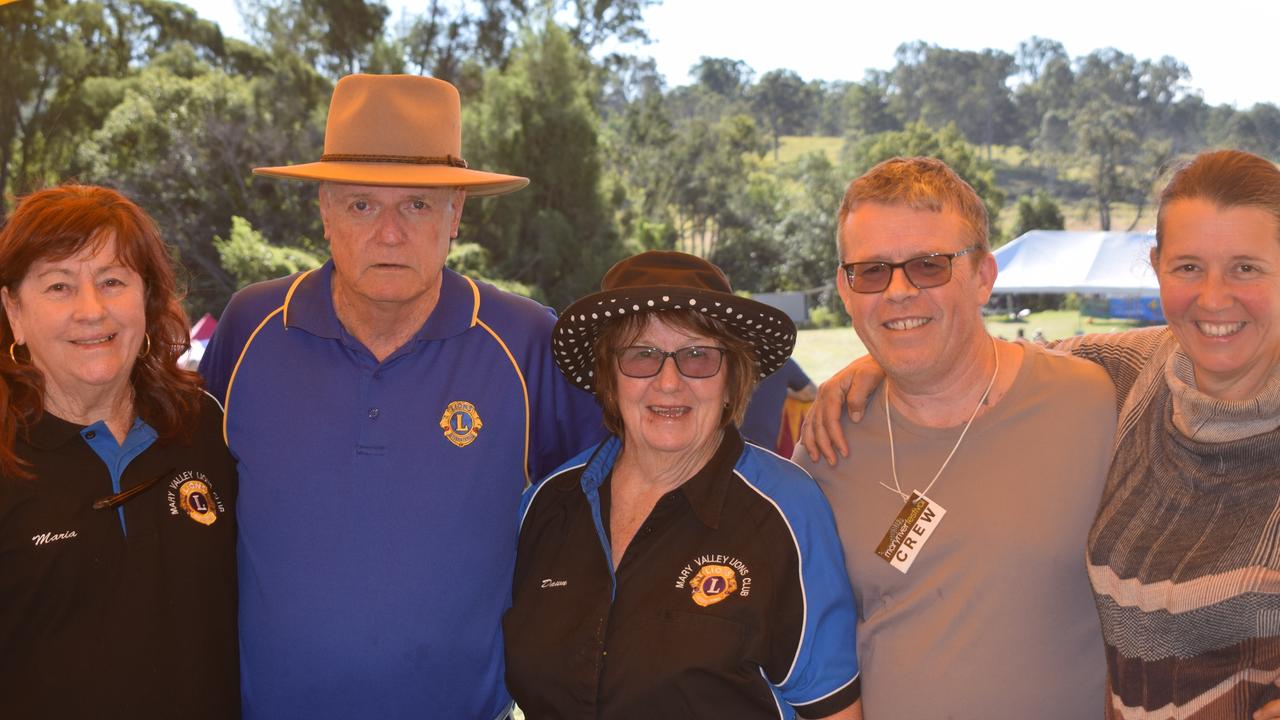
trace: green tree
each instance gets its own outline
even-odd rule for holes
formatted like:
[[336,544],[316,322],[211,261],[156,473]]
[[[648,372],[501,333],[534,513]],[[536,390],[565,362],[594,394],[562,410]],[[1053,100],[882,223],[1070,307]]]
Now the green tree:
[[474,166],[499,169],[537,179],[529,188],[496,201],[473,201],[467,204],[462,238],[488,248],[497,276],[528,284],[546,301],[559,308],[595,286],[606,269],[623,254],[612,211],[602,193],[598,114],[595,104],[599,90],[589,58],[564,29],[547,19],[536,31],[527,31],[504,71],[491,70],[485,74],[483,98],[464,109],[465,152]]
[[76,158],[84,180],[117,186],[155,216],[167,241],[176,247],[185,266],[193,272],[188,302],[192,311],[219,310],[238,285],[234,276],[225,270],[211,240],[218,235],[229,237],[233,215],[243,217],[275,244],[316,252],[320,232],[313,185],[251,178],[251,167],[319,157],[322,117],[317,112],[329,95],[329,84],[294,58],[278,58],[271,75],[251,79],[227,74],[198,59],[187,46],[181,45],[158,57],[134,77],[96,82],[102,94],[120,98],[96,129],[81,142]]
[[1114,48],[1094,52],[1078,60],[1075,81],[1075,110],[1069,121],[1074,157],[1069,161],[1087,170],[1091,195],[1098,214],[1100,230],[1111,230],[1111,208],[1116,202],[1131,201],[1140,207],[1134,223],[1140,218],[1159,170],[1173,154],[1169,118],[1183,90],[1181,83],[1187,78],[1187,68],[1168,57],[1156,62],[1138,60]]
[[356,72],[369,65],[379,41],[383,37],[389,10],[383,3],[363,0],[244,0],[242,13],[251,36],[259,45],[272,49],[276,54],[295,53],[332,78]]
[[1245,111],[1231,111],[1228,107],[1225,116],[1219,121],[1216,136],[1217,144],[1250,152],[1274,159],[1280,158],[1280,107],[1271,103],[1259,103]]
[[[0,94],[6,101],[0,104],[0,195],[19,194],[81,174],[75,158],[78,146],[121,97],[100,82],[101,78],[115,79],[131,76],[137,66],[180,45],[206,62],[223,62],[229,51],[216,25],[198,19],[190,7],[162,0],[140,0],[131,3],[111,2],[47,0],[11,4],[0,11],[0,46],[6,49],[6,71],[0,75]],[[4,212],[6,199],[0,199],[0,212]]]
[[736,288],[754,292],[777,291],[807,291],[816,295],[820,304],[828,302],[834,288],[831,281],[837,257],[834,241],[836,211],[843,193],[843,182],[835,167],[824,153],[811,153],[781,165],[776,174],[755,170],[748,175],[743,191],[732,200],[733,212],[711,257],[731,278]]
[[1065,228],[1064,218],[1058,205],[1049,195],[1042,190],[1037,190],[1032,196],[1024,195],[1019,198],[1017,208],[1017,216],[1011,238],[1016,238],[1032,230],[1061,230]]
[[998,244],[1003,235],[996,221],[1004,202],[1004,194],[997,185],[995,172],[990,163],[982,159],[964,139],[956,127],[950,125],[936,132],[922,122],[908,124],[902,131],[880,133],[846,143],[842,152],[842,158],[852,176],[859,176],[881,161],[895,157],[928,156],[941,160],[972,186],[987,208],[991,226],[990,233],[992,245]]
[[934,128],[953,123],[970,142],[990,148],[991,144],[1005,144],[1019,135],[1016,112],[1007,82],[1017,69],[1014,57],[999,50],[967,51],[944,48],[918,41],[899,46],[895,54],[896,64],[889,76],[895,91],[889,100],[895,114],[909,121],[922,121]]
[[446,262],[447,267],[471,278],[487,282],[507,291],[526,296],[535,294],[533,288],[518,282],[497,278],[493,276],[488,250],[476,243],[454,242],[451,246]]
[[324,262],[325,258],[297,247],[283,247],[271,244],[243,217],[233,216],[231,220],[231,230],[226,240],[215,235],[212,242],[224,270],[232,276],[239,287],[316,268]]
[[673,189],[672,204],[677,230],[684,249],[705,257],[709,257],[718,243],[721,229],[742,223],[735,200],[743,193],[743,183],[759,165],[758,159],[767,151],[767,145],[752,117],[737,113],[712,124],[699,117],[679,125],[676,137],[669,152]]
[[892,112],[889,97],[889,82],[887,74],[881,71],[869,71],[865,80],[860,83],[853,83],[846,87],[842,103],[845,114],[844,133],[846,137],[858,138],[883,132],[901,130],[903,126],[902,119]]
[[789,70],[774,70],[764,74],[750,92],[751,105],[761,125],[766,128],[772,137],[775,161],[777,161],[781,134],[797,134],[814,108],[814,95],[811,88],[795,73]]
[[750,111],[747,95],[755,72],[744,62],[727,58],[703,56],[689,71],[695,82],[691,84],[675,88],[665,96],[665,101],[671,115],[681,121],[690,121],[696,118],[712,124],[719,122],[728,116],[746,113]]
[[661,87],[645,81],[638,98],[624,104],[620,111],[610,116],[602,134],[604,150],[601,154],[624,237],[635,242],[637,249],[653,249],[674,243],[675,231],[671,210],[675,192],[675,174],[671,169],[672,161],[671,150],[676,138],[676,128],[664,102]]
[[1020,81],[1014,93],[1014,101],[1024,134],[1020,139],[1020,144],[1028,146],[1040,135],[1047,116],[1053,113],[1069,116],[1074,90],[1074,76],[1070,59],[1060,42],[1034,36],[1020,44],[1015,56]]

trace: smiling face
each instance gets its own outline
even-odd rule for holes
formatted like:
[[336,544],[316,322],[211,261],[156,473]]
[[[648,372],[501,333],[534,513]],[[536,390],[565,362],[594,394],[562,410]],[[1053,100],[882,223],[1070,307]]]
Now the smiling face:
[[1152,260],[1159,277],[1163,309],[1170,328],[1193,363],[1198,389],[1216,398],[1234,400],[1253,398],[1280,365],[1280,228],[1274,216],[1266,210],[1245,206],[1224,208],[1204,199],[1178,199],[1163,209],[1164,232],[1159,250],[1152,252]]
[[[949,283],[919,290],[909,281],[901,268],[895,269],[888,287],[879,293],[857,293],[850,289],[842,270],[838,270],[837,287],[856,332],[874,358],[894,382],[929,384],[946,375],[951,364],[945,361],[973,351],[978,343],[989,343],[981,317],[981,307],[988,301],[995,278],[995,261],[989,253],[983,253],[975,260],[971,255],[954,259]],[[948,210],[936,212],[880,203],[863,203],[848,215],[840,231],[842,263],[880,261],[895,263],[931,253],[956,253],[971,244],[970,231],[958,213]]]
[[[679,373],[674,358],[666,358],[658,375],[648,378],[634,378],[623,375],[614,361],[617,401],[623,427],[625,443],[629,452],[666,454],[682,457],[709,457],[717,445],[727,394],[728,362],[722,363],[719,373],[709,378],[687,378]],[[723,343],[709,336],[679,330],[666,325],[655,312],[635,338],[624,344],[653,347],[668,352],[691,346],[724,347]]]
[[390,187],[325,183],[320,190],[320,208],[325,231],[334,261],[334,289],[336,297],[344,303],[402,306],[434,302],[452,237],[456,236],[466,193],[459,188]]
[[114,235],[99,243],[89,243],[79,253],[60,261],[41,260],[34,262],[12,295],[6,288],[0,294],[16,340],[27,347],[33,365],[44,375],[46,398],[52,407],[69,406],[82,407],[117,401],[129,392],[130,375],[143,343],[145,331],[145,287],[140,275],[118,261]]

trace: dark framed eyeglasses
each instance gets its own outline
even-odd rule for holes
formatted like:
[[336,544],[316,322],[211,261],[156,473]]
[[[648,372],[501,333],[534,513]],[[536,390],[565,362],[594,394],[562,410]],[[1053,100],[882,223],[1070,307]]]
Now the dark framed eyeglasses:
[[641,346],[621,347],[616,353],[618,366],[623,375],[634,378],[648,378],[658,375],[668,357],[673,359],[680,374],[688,378],[700,379],[712,377],[718,373],[721,367],[725,349],[712,346],[690,346],[667,352],[655,347]]
[[918,289],[923,289],[944,285],[951,279],[953,259],[969,254],[981,246],[975,243],[954,253],[934,253],[916,257],[897,263],[891,263],[879,261],[845,263],[840,266],[851,290],[860,293],[880,293],[890,286],[894,269],[901,268],[912,285]]

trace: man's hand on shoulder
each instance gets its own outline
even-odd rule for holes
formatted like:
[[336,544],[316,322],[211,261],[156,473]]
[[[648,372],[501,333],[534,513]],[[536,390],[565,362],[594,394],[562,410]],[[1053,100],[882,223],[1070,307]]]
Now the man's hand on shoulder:
[[841,426],[841,406],[846,409],[852,422],[859,422],[864,414],[869,397],[884,380],[884,372],[870,355],[864,355],[849,364],[819,386],[816,400],[806,413],[801,430],[801,442],[811,461],[816,463],[821,456],[830,466],[835,466],[839,459],[848,456],[849,452]]

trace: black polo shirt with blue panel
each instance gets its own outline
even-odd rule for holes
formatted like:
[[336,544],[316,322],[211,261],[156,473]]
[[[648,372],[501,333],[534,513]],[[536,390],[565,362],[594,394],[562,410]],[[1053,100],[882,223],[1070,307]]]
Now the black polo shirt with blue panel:
[[[14,442],[16,454],[30,464],[31,478],[0,476],[0,718],[96,718],[225,720],[239,716],[236,613],[235,521],[236,479],[233,462],[221,438],[221,411],[211,397],[202,396],[199,426],[190,440],[162,442],[148,424],[138,419],[120,444],[102,421],[83,427],[46,413]],[[114,496],[120,504],[95,508],[95,502]]]
[[250,286],[232,297],[200,366],[212,392],[225,398],[226,436],[241,477],[239,554],[242,688],[245,718],[493,718],[504,716],[510,701],[503,686],[501,616],[508,603],[521,492],[527,485],[604,436],[595,398],[569,384],[552,362],[549,337],[555,318],[548,308],[445,269],[437,306],[415,335],[381,362],[342,326],[332,304],[333,261],[314,271]]
[[711,461],[687,482],[661,498],[638,531],[614,572],[609,539],[610,473],[623,444],[615,437],[584,453],[525,494],[511,606],[504,619],[508,686],[527,718],[772,718],[828,716],[856,702],[860,691],[855,632],[856,611],[831,510],[812,479],[791,462],[743,441],[731,427]]

